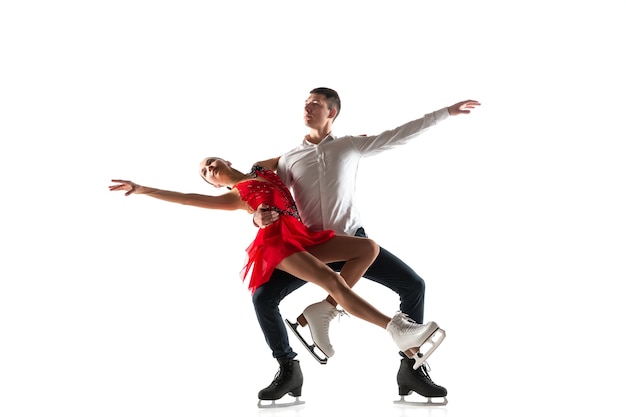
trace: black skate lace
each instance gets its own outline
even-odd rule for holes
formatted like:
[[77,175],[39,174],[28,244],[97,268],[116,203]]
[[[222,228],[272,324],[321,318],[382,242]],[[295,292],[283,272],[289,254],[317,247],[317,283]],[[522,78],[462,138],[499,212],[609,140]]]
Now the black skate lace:
[[281,384],[283,380],[287,377],[287,372],[281,369],[279,369],[275,375],[274,379],[272,382],[272,384],[277,385]]
[[272,383],[275,384],[279,383],[280,382],[279,380],[281,375],[281,371],[278,371],[275,375],[273,380]]

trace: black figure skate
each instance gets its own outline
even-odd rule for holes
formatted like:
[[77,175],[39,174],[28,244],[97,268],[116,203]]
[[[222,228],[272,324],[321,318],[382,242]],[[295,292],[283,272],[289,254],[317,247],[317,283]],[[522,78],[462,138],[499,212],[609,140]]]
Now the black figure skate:
[[[303,375],[300,366],[299,361],[294,359],[279,359],[279,369],[270,385],[259,392],[258,395],[259,400],[257,406],[260,408],[272,408],[287,407],[304,404],[305,402],[300,400],[303,382]],[[282,403],[275,402],[287,394],[295,398],[294,402]]]
[[[427,363],[423,363],[419,368],[413,369],[414,359],[402,358],[400,366],[397,375],[398,391],[400,396],[399,400],[394,401],[394,404],[414,406],[443,406],[448,403],[446,388],[438,385],[433,382],[428,373]],[[412,391],[425,398],[425,401],[407,401],[406,398]]]

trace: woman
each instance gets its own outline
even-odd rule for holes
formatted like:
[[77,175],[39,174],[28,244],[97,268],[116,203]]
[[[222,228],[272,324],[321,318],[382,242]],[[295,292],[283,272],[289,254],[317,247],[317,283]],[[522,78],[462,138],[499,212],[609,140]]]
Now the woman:
[[[314,232],[308,229],[300,220],[296,205],[290,192],[274,172],[260,165],[255,165],[249,173],[245,174],[233,168],[230,162],[210,156],[200,163],[200,174],[205,181],[218,188],[227,187],[229,192],[216,196],[175,192],[144,186],[125,180],[111,180],[116,184],[108,186],[111,191],[126,191],[125,195],[142,194],[165,201],[209,209],[232,210],[240,209],[253,213],[262,203],[279,214],[279,220],[259,230],[254,240],[246,250],[248,258],[241,275],[244,279],[249,278],[249,288],[252,292],[269,280],[273,269],[277,268],[321,287],[327,292],[349,313],[387,330],[400,350],[417,361],[415,366],[419,367],[432,351],[425,355],[418,355],[419,349],[439,328],[436,323],[418,324],[401,312],[392,317],[386,316],[357,294],[345,283],[360,278],[378,255],[379,247],[372,239],[348,236],[339,236],[329,230]],[[325,264],[336,261],[347,261],[338,275]]]

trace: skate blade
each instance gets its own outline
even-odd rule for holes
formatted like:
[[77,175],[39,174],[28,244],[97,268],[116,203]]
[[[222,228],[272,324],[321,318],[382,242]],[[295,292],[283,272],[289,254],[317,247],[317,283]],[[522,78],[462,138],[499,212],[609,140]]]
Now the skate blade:
[[432,398],[428,397],[421,397],[426,399],[423,401],[407,401],[406,398],[408,396],[400,396],[400,399],[392,402],[397,405],[410,406],[445,406],[448,402],[447,397],[436,397]]
[[295,397],[293,402],[276,402],[280,400],[258,400],[257,407],[261,409],[268,409],[283,408],[292,407],[305,404],[305,401],[301,401],[299,397]]
[[285,318],[285,322],[289,325],[288,326],[292,331],[298,339],[306,348],[313,357],[321,364],[327,364],[328,359],[324,353],[324,357],[317,354],[316,349],[320,349],[314,344],[309,344],[304,338],[298,331],[297,328],[299,325],[297,322],[293,323],[286,319]]
[[[437,348],[445,338],[446,334],[444,330],[438,327],[420,347],[420,352],[421,356],[417,354],[412,357],[415,359],[415,364],[413,365],[413,369],[418,369],[429,357]],[[423,350],[424,346],[428,348],[425,352]]]

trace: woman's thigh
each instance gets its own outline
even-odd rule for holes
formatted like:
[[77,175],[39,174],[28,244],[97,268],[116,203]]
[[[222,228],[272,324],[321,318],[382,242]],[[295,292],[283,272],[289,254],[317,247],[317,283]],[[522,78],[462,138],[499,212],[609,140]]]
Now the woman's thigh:
[[306,281],[318,285],[328,291],[331,291],[338,280],[338,275],[324,263],[308,252],[302,251],[293,254],[285,258],[277,265],[277,269],[284,271]]
[[330,240],[321,244],[308,248],[307,251],[322,262],[326,263],[349,260],[359,256],[371,253],[376,246],[370,239],[350,236],[335,236]]

